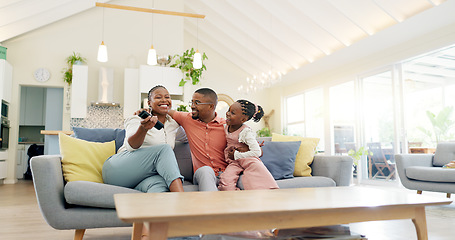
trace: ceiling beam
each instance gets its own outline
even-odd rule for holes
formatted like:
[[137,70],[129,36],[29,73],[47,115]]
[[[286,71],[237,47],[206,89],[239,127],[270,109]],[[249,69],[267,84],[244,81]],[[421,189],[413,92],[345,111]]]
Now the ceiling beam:
[[120,5],[113,4],[101,3],[97,2],[96,5],[98,7],[112,8],[114,9],[125,10],[142,12],[160,14],[177,16],[188,17],[197,18],[201,18],[201,19],[205,18],[205,15],[200,14],[188,13],[171,11],[154,9],[136,7]]

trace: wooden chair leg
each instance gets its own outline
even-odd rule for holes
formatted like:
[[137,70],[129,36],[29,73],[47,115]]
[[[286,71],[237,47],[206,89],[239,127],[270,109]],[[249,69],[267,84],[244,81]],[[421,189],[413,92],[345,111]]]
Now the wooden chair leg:
[[422,194],[422,190],[417,190],[417,194]]
[[74,240],[82,240],[85,233],[85,230],[87,229],[76,229],[75,231]]
[[447,193],[446,197],[447,195],[447,198],[451,198],[451,193]]

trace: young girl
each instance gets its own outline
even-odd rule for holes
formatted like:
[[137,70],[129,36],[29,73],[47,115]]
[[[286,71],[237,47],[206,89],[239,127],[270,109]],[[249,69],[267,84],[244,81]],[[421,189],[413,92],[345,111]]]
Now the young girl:
[[[223,191],[232,190],[240,190],[236,187],[239,176],[243,172],[242,182],[245,190],[256,189],[275,189],[279,188],[273,177],[259,158],[262,152],[258,143],[255,138],[255,134],[251,128],[243,123],[251,119],[257,122],[261,119],[264,114],[262,107],[258,106],[253,103],[246,100],[239,100],[232,104],[226,114],[226,123],[225,130],[226,132],[227,146],[225,150],[225,156],[226,160],[229,164],[226,168],[224,173],[220,175],[219,189]],[[248,145],[249,151],[243,152],[239,151],[239,149]]]

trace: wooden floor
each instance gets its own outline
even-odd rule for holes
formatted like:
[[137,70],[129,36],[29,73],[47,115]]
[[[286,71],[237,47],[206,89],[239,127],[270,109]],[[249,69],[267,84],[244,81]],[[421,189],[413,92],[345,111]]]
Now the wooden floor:
[[[33,185],[31,181],[21,181],[17,184],[9,185],[10,184],[0,185],[0,239],[9,240],[20,240],[24,239],[45,240],[50,240],[54,239],[63,240],[69,240],[73,239],[74,231],[66,230],[56,230],[47,225],[41,214],[36,201]],[[363,234],[370,240],[403,240],[416,239],[416,235],[414,226],[410,220],[394,220],[390,221],[380,221],[350,224],[351,230],[356,233]],[[427,213],[427,220],[429,236],[429,240],[450,240],[454,239],[453,232],[453,226],[455,226],[455,217]],[[130,239],[131,228],[127,227],[125,228],[117,228],[91,229],[87,230],[84,239],[87,240],[126,240]],[[423,193],[437,197],[445,198],[445,194],[441,193]],[[455,205],[454,203],[446,208],[455,211]],[[398,188],[394,188],[390,191],[410,191]]]

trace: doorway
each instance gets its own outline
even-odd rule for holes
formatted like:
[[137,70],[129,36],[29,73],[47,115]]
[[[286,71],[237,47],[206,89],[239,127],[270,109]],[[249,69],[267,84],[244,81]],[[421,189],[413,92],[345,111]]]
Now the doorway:
[[[48,138],[41,134],[41,130],[62,130],[63,114],[63,88],[40,87],[28,86],[21,86],[20,94],[20,106],[19,131],[18,138],[16,175],[18,179],[24,178],[24,173],[29,172],[29,160],[32,156],[28,153],[47,154],[51,143],[50,143]],[[32,146],[35,148],[43,148],[43,151],[29,151]]]

